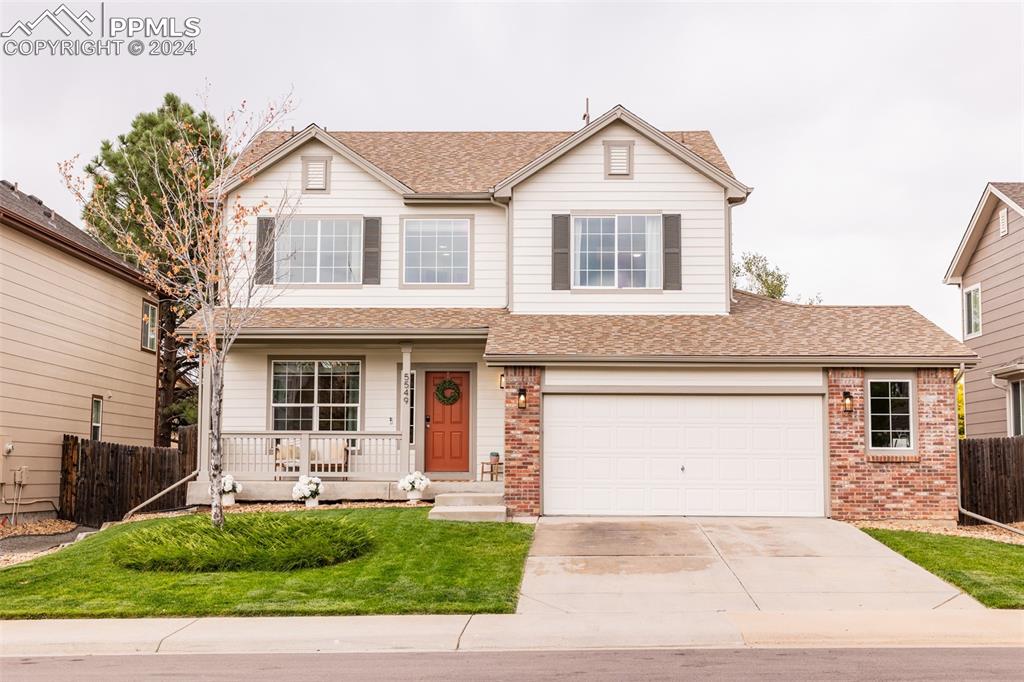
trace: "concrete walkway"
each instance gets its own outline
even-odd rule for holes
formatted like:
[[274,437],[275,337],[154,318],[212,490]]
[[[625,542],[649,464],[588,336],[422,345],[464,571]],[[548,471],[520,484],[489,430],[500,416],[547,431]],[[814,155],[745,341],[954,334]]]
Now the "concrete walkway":
[[883,610],[984,609],[974,599],[847,524],[826,519],[710,518],[592,518],[542,517],[538,523],[522,586],[518,613],[543,615],[572,614],[660,615],[690,613],[780,611]]
[[902,646],[913,647],[1024,646],[1024,613],[1017,611],[965,611],[853,611],[675,613],[653,618],[648,615],[624,614],[599,619],[587,614],[536,614],[494,615],[159,619],[93,619],[0,622],[0,656],[143,654],[544,650],[660,648]]

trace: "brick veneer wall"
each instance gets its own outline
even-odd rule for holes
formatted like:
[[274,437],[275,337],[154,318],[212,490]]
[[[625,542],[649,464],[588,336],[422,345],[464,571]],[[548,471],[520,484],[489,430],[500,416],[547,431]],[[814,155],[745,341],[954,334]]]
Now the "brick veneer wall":
[[[829,369],[828,386],[829,465],[832,518],[841,519],[955,519],[957,514],[956,491],[956,465],[957,439],[955,388],[952,369],[919,369],[916,373],[917,428],[914,434],[916,445],[915,455],[883,455],[866,453],[865,380],[864,369]],[[853,398],[853,413],[843,412],[842,397],[844,391],[849,391]]]
[[[505,466],[504,489],[506,505],[512,515],[540,515],[541,483],[540,479],[541,455],[541,369],[537,367],[508,367],[504,369],[505,375]],[[519,388],[526,388],[526,408],[518,408]]]

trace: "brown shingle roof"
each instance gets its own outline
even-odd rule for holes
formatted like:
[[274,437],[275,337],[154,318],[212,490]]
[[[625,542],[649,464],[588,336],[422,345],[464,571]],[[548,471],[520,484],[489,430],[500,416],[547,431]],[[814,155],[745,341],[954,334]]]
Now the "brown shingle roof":
[[[369,132],[331,131],[331,136],[388,174],[419,193],[485,192],[574,133],[565,131],[413,132]],[[673,131],[666,134],[730,176],[732,171],[709,131]],[[238,164],[238,175],[298,133],[286,131],[268,131],[259,135],[243,153]]]
[[1009,198],[1016,203],[1018,207],[1024,208],[1024,182],[991,182],[990,184]]
[[488,336],[487,356],[496,360],[502,356],[564,356],[615,358],[664,357],[691,358],[774,358],[923,357],[974,358],[974,353],[908,306],[809,306],[776,301],[737,290],[730,315],[514,315],[494,327]]
[[122,259],[117,253],[48,207],[38,198],[20,191],[13,182],[0,180],[0,210],[31,225],[36,236],[42,235],[51,236],[69,244],[82,257],[92,257],[98,259],[108,266],[125,274],[132,278],[138,279],[142,276],[140,272]]
[[268,331],[307,330],[319,332],[428,331],[478,330],[487,332],[486,356],[491,360],[536,358],[621,359],[762,359],[899,358],[932,358],[950,362],[973,361],[975,353],[907,306],[809,306],[781,302],[738,291],[730,315],[512,315],[502,309],[316,308],[266,308],[256,312],[247,330],[250,335]]

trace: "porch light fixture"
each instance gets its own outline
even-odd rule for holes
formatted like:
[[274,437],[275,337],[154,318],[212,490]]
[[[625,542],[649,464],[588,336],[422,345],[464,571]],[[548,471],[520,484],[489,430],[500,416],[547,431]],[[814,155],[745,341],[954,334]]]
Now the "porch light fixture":
[[499,388],[503,390],[507,387],[506,386],[505,374],[501,373],[499,377]]
[[520,388],[518,391],[518,406],[521,410],[526,408],[526,399],[527,393],[525,388]]
[[848,391],[844,391],[842,397],[843,411],[847,413],[853,413],[853,399],[852,394]]

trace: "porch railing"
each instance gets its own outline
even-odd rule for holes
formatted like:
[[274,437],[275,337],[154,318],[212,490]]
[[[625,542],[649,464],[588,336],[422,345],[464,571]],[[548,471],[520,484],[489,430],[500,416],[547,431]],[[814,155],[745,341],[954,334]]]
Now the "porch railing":
[[393,480],[415,470],[412,452],[404,462],[401,451],[402,434],[394,432],[338,432],[256,431],[224,433],[222,437],[223,469],[241,480],[295,480],[301,475],[317,476],[327,479],[365,480]]

